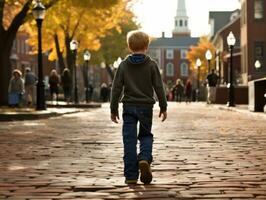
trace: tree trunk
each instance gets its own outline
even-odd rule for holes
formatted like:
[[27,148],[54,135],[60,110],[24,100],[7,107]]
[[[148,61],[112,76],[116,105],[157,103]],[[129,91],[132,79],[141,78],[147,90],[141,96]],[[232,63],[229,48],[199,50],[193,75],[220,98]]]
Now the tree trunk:
[[2,37],[0,41],[0,78],[1,82],[0,87],[0,105],[8,105],[8,89],[9,81],[11,77],[11,69],[10,56],[13,43],[14,37],[10,36],[8,37]]
[[12,48],[13,42],[20,27],[25,21],[26,16],[30,7],[32,0],[27,0],[21,10],[15,16],[10,24],[9,28],[6,31],[3,26],[3,11],[5,1],[1,0],[3,1],[0,1],[0,79],[1,83],[0,86],[0,105],[7,105],[8,103],[8,90],[9,80],[11,76],[11,69],[10,56]]
[[73,54],[71,50],[70,51],[70,46],[71,38],[69,36],[65,35],[65,41],[66,53],[66,57],[67,65],[70,70],[71,74],[73,74],[73,66],[74,68],[73,63],[74,65],[73,58]]
[[63,58],[63,54],[61,50],[60,52],[60,47],[58,37],[57,33],[56,35],[55,33],[54,38],[56,50],[57,55],[59,64],[60,72],[61,75],[65,67],[64,59]]

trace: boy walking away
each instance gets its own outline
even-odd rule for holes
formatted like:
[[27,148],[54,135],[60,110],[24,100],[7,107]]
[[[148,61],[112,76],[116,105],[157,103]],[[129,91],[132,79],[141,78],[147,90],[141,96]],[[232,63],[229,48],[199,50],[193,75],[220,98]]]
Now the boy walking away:
[[[153,159],[152,155],[153,139],[153,134],[151,134],[153,110],[153,104],[155,103],[154,90],[158,98],[160,110],[159,117],[162,117],[163,122],[167,117],[167,103],[163,84],[157,64],[149,56],[145,55],[149,45],[149,36],[141,31],[133,31],[128,33],[127,38],[128,49],[133,53],[127,56],[118,67],[113,83],[111,95],[111,102],[110,106],[111,110],[111,120],[116,123],[118,123],[119,116],[118,109],[118,105],[122,91],[124,92],[121,100],[123,104],[123,126],[122,130],[124,149],[124,168],[125,184],[137,184],[140,169],[140,180],[145,184],[149,184],[153,179],[150,165]],[[139,154],[137,154],[137,140],[139,140],[140,146]],[[137,134],[137,123],[139,123],[139,131]]]

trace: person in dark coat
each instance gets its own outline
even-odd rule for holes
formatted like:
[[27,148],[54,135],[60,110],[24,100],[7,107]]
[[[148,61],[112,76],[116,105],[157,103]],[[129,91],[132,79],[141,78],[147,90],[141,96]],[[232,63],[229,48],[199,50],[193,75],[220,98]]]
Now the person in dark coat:
[[70,101],[71,96],[72,84],[72,77],[69,69],[67,68],[65,68],[62,73],[61,78],[61,83],[63,88],[64,94],[64,99],[68,104]]
[[107,102],[108,100],[109,89],[108,88],[106,83],[102,83],[100,93],[100,97],[102,102]]
[[176,84],[174,87],[174,88],[175,99],[176,101],[181,103],[184,92],[184,87],[181,80],[179,79],[177,79]]
[[188,79],[185,86],[185,93],[186,99],[186,103],[191,103],[192,89],[192,84],[190,80]]
[[60,80],[59,75],[58,75],[56,70],[54,69],[53,69],[50,74],[49,79],[50,93],[51,97],[51,101],[53,101],[54,97],[54,93],[56,96],[56,101],[58,102],[59,86]]

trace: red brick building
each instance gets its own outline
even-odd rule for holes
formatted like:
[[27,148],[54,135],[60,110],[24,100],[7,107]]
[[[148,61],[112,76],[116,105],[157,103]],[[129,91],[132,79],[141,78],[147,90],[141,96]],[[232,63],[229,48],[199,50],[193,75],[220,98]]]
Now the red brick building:
[[178,0],[177,12],[176,16],[174,20],[174,28],[172,32],[172,37],[165,37],[164,32],[161,37],[155,39],[151,42],[150,47],[149,54],[157,61],[158,65],[163,77],[164,82],[170,85],[174,84],[177,79],[181,79],[184,83],[191,74],[189,67],[189,62],[186,58],[186,55],[191,45],[197,45],[199,38],[192,38],[190,35],[190,31],[188,27],[188,18],[186,10],[185,0]]
[[[32,47],[27,44],[27,39],[28,41],[29,35],[26,33],[22,32],[18,32],[15,41],[13,42],[13,46],[10,58],[12,67],[12,69],[17,69],[21,70],[24,75],[25,72],[25,68],[29,67],[31,70],[37,74],[38,70],[37,54],[32,54],[31,55]],[[50,72],[50,71],[56,67],[56,63],[48,60],[48,53],[44,53],[43,56],[43,72],[45,77],[49,76]]]
[[[241,21],[240,25],[241,29],[241,50],[242,56],[241,63],[242,69],[241,67],[242,78],[245,84],[252,80],[261,78],[266,76],[266,16],[266,0],[241,0]],[[262,66],[259,68],[255,68],[255,62],[258,60]]]
[[31,55],[30,52],[32,50],[31,48],[26,42],[28,38],[28,35],[25,33],[19,32],[14,42],[13,43],[12,52],[10,57],[11,61],[12,69],[17,69],[21,70],[23,74],[25,73],[25,69],[26,67],[30,67],[32,70],[32,71],[36,72],[37,68],[37,56],[35,55]]

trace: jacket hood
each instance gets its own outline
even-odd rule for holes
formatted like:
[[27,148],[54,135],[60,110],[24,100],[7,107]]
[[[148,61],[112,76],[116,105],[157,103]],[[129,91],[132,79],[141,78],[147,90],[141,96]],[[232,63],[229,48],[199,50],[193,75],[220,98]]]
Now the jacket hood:
[[142,64],[148,61],[149,59],[150,61],[150,58],[144,54],[133,54],[129,55],[126,59],[126,61],[132,64]]

